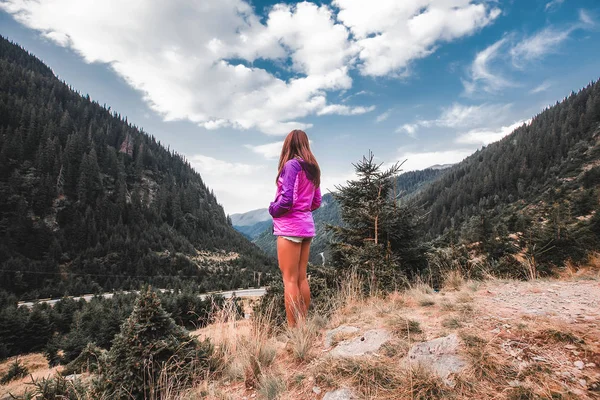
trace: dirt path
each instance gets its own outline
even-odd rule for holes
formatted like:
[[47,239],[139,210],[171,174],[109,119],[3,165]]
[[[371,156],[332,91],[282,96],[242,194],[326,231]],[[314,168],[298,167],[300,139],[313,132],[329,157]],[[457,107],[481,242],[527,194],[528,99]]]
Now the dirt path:
[[580,324],[599,327],[599,338],[600,336],[600,282],[596,280],[580,280],[578,281],[556,281],[510,282],[495,281],[487,282],[477,293],[478,300],[476,303],[479,309],[500,317],[513,317],[517,314],[545,317],[556,319],[572,324]]

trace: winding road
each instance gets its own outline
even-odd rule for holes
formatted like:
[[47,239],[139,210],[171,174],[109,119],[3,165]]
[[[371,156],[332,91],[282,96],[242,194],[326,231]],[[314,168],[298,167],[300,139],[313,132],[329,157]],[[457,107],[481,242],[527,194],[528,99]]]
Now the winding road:
[[[231,298],[235,292],[236,297],[262,297],[266,292],[266,286],[261,288],[243,289],[216,292],[212,292],[201,294],[199,294],[200,299],[204,299],[208,296],[213,295],[220,295],[226,298]],[[46,303],[52,306],[62,299],[40,299],[29,301],[24,301],[18,302],[18,306],[32,307],[36,303]],[[86,294],[86,295],[71,297],[73,296],[67,296],[77,301],[82,300],[89,301],[96,295],[92,294]],[[115,293],[105,293],[99,296],[106,298],[112,298]],[[158,289],[163,292],[167,289]],[[127,291],[123,291],[123,293],[131,293]]]

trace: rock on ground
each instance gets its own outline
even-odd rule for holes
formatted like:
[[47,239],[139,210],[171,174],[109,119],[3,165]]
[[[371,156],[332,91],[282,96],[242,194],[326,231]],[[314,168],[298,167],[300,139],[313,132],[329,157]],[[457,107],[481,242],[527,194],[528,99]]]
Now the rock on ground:
[[385,343],[391,339],[391,335],[389,331],[385,329],[375,329],[366,331],[363,335],[351,340],[344,341],[337,345],[330,353],[334,357],[348,357],[359,356],[375,352]]
[[443,379],[446,384],[452,385],[452,381],[449,378],[450,374],[457,373],[463,370],[468,365],[457,353],[459,346],[459,340],[456,334],[450,334],[450,335],[425,342],[417,343],[410,349],[407,357],[409,362],[415,362],[432,369],[437,375]]
[[339,389],[335,391],[326,393],[324,397],[323,396],[323,400],[351,400],[358,399],[351,390],[347,388],[342,388],[344,389]]
[[325,337],[325,348],[330,348],[332,345],[333,340],[336,334],[350,334],[355,333],[359,331],[359,328],[351,326],[343,325],[340,326],[332,330],[327,331]]

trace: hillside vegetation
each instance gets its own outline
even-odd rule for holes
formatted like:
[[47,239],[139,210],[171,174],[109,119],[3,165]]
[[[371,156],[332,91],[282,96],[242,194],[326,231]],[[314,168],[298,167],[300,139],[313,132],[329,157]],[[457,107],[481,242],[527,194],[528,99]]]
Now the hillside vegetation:
[[[490,279],[479,281],[466,280],[457,273],[447,274],[442,289],[437,292],[424,283],[413,284],[410,290],[365,296],[362,291],[362,283],[348,276],[340,290],[328,299],[331,311],[326,314],[315,312],[306,325],[292,329],[279,329],[274,326],[269,313],[254,315],[252,320],[237,320],[224,308],[214,324],[191,333],[200,340],[210,339],[214,346],[209,363],[211,370],[194,372],[194,384],[189,387],[178,386],[176,381],[159,381],[157,398],[182,400],[202,398],[213,400],[227,399],[294,400],[325,399],[388,399],[392,400],[431,399],[595,399],[600,391],[600,343],[597,332],[600,267],[597,258],[590,261],[590,268],[564,274],[561,280],[522,281]],[[22,357],[21,365],[29,369],[33,377],[19,377],[6,386],[0,387],[0,396],[9,392],[18,395],[45,385],[55,394],[67,394],[69,399],[96,399],[101,370],[81,364],[76,371],[83,374],[70,377],[72,383],[59,387],[63,374],[74,372],[60,368],[48,369],[38,355]],[[13,361],[0,364],[0,373],[7,373]],[[25,386],[34,378],[36,385]]]
[[138,288],[143,281],[163,288],[193,282],[199,291],[204,291],[255,285],[255,272],[267,273],[262,280],[266,283],[275,263],[233,228],[213,193],[182,156],[166,148],[156,139],[129,123],[126,118],[73,91],[68,85],[58,80],[47,66],[18,46],[0,37],[0,235],[0,277],[3,289],[22,298],[36,298],[122,289]]
[[561,220],[557,224],[571,224],[575,218],[589,216],[598,206],[598,195],[597,188],[600,182],[600,82],[596,82],[558,102],[533,118],[530,123],[517,128],[514,132],[501,140],[483,148],[450,169],[434,184],[424,190],[419,199],[429,212],[426,225],[429,236],[434,237],[453,230],[458,231],[468,226],[472,217],[491,219],[490,227],[500,231],[506,228],[514,232],[516,221],[501,220],[518,211],[527,212],[548,218],[554,209],[560,208]]

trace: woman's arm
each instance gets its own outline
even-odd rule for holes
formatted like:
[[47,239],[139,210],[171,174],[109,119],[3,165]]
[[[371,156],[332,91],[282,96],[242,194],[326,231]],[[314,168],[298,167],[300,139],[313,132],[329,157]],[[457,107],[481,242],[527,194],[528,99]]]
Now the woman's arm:
[[311,211],[314,211],[320,207],[322,200],[321,192],[319,187],[317,188],[316,189],[313,198],[311,207]]
[[297,160],[291,160],[286,163],[283,168],[281,173],[282,181],[281,194],[275,202],[270,202],[269,212],[272,217],[276,218],[283,215],[290,210],[293,204],[293,197],[296,178],[302,168],[300,164]]

